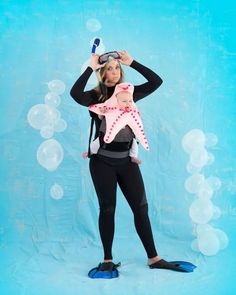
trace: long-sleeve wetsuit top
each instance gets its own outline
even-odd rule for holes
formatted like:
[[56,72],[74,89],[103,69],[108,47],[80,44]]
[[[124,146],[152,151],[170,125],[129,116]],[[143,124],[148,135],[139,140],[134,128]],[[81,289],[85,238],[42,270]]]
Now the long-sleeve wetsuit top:
[[[134,60],[133,60],[130,66],[144,76],[148,81],[142,84],[134,86],[133,98],[134,102],[136,102],[141,99],[145,97],[153,92],[162,84],[162,80],[155,72]],[[98,97],[99,99],[100,94],[94,89],[85,92],[86,85],[93,71],[92,67],[88,67],[84,72],[78,79],[73,86],[70,92],[73,99],[78,103],[82,105],[87,107],[93,104],[99,103]],[[102,125],[100,120],[97,114],[92,114],[95,120],[96,130],[95,137],[97,137],[99,133],[100,127],[102,127],[104,133],[104,127],[105,121]],[[107,87],[107,99],[111,97],[114,91],[115,86]],[[125,131],[121,130],[116,136],[113,141],[121,141],[122,135]],[[127,129],[126,131],[126,136],[127,138]],[[132,134],[132,132],[129,133]]]

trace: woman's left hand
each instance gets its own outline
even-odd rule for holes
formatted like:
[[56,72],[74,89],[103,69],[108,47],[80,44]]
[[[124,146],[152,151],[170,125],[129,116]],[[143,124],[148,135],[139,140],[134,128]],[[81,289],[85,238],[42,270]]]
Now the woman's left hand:
[[119,60],[122,64],[130,66],[129,65],[133,62],[133,58],[129,55],[127,51],[123,50],[124,51],[118,51],[119,55],[120,55],[120,59]]

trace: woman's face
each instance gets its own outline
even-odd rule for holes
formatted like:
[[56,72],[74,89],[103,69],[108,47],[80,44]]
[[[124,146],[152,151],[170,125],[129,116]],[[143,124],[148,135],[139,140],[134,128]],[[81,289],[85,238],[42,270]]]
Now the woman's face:
[[115,85],[119,82],[121,75],[121,71],[119,62],[116,60],[111,60],[106,66],[105,80],[105,84],[109,86],[113,86]]

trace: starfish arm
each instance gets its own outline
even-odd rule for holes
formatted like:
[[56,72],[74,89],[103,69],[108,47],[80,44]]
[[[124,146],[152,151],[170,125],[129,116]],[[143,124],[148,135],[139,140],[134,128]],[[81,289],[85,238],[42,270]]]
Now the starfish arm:
[[103,103],[99,104],[95,104],[91,105],[88,107],[89,111],[91,111],[99,115],[104,115],[104,112],[100,111],[102,110],[100,109],[106,105]]
[[128,124],[133,131],[137,138],[140,142],[143,145],[144,149],[149,150],[149,148],[146,136],[145,135],[142,122],[140,116],[135,113],[132,113],[130,114],[131,118],[129,121],[129,124]]

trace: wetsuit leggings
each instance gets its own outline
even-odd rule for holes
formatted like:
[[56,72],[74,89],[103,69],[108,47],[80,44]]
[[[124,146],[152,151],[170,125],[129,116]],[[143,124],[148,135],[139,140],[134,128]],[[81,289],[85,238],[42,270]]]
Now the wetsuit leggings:
[[118,184],[128,203],[132,210],[134,217],[135,228],[139,236],[146,251],[148,258],[156,257],[157,253],[154,243],[150,222],[148,215],[148,207],[142,175],[137,164],[131,162],[129,157],[126,157],[127,161],[121,161],[121,164],[110,164],[104,161],[100,158],[94,155],[90,160],[90,170],[92,178],[97,195],[100,209],[99,218],[99,229],[104,251],[104,259],[112,259],[112,245],[114,234],[114,219],[116,204],[116,196],[117,184]]

